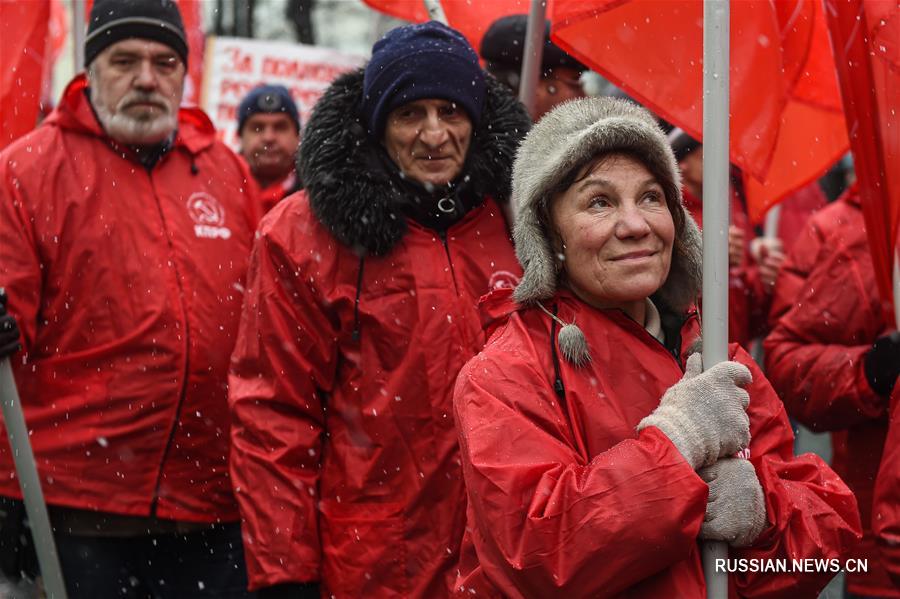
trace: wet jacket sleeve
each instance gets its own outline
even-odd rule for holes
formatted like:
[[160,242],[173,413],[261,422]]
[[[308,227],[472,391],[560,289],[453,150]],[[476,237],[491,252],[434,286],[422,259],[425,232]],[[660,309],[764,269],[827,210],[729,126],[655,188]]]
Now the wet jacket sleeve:
[[[858,318],[859,306],[853,300],[855,294],[866,293],[853,287],[852,264],[847,264],[847,301],[823,306],[815,294],[807,294],[808,283],[820,262],[819,253],[831,250],[824,234],[813,218],[795,243],[778,277],[769,319],[773,330],[764,342],[766,373],[792,416],[814,431],[841,430],[880,416],[884,413],[886,402],[872,390],[865,376],[863,358],[871,343],[848,345],[837,342],[834,328]],[[798,302],[805,296],[809,297],[808,301]]]
[[[37,249],[37,244],[31,224],[32,220],[24,190],[18,181],[17,176],[6,160],[0,160],[0,287],[5,287],[8,297],[7,310],[16,318],[22,337],[24,352],[28,352],[34,345],[43,284],[41,262]],[[12,363],[17,364],[21,360],[15,359]]]
[[[742,350],[732,345],[736,360],[748,366],[753,376],[753,382],[748,390],[750,395],[751,442],[749,453],[765,496],[768,526],[749,549],[730,549],[731,559],[777,560],[784,559],[792,571],[792,559],[844,559],[861,538],[860,520],[855,497],[844,483],[823,460],[812,454],[793,457],[793,434],[781,402],[755,362]],[[834,572],[791,572],[782,573],[762,572],[733,574],[738,594],[744,597],[813,597],[834,577]]]
[[896,386],[892,397],[889,429],[878,475],[876,480],[872,522],[877,544],[880,551],[882,564],[887,571],[896,586],[900,589],[900,386]]
[[289,244],[268,227],[272,219],[264,219],[251,256],[244,309],[229,379],[229,401],[232,414],[231,474],[243,520],[244,543],[251,589],[289,582],[310,582],[319,580],[320,550],[316,506],[323,423],[323,396],[331,389],[336,361],[335,336],[331,321],[324,315],[313,291],[287,249]]
[[481,354],[469,362],[457,380],[454,398],[464,474],[475,527],[471,535],[484,573],[505,596],[612,596],[690,555],[704,516],[708,489],[664,434],[652,427],[588,460],[578,448],[582,445],[544,374],[530,365],[539,359],[508,352],[495,359]]

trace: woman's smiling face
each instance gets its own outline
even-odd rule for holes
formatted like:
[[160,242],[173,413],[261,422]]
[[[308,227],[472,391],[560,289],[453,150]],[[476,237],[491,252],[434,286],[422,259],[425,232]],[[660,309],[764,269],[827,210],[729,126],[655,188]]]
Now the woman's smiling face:
[[557,249],[564,257],[565,280],[574,293],[587,303],[600,308],[619,308],[629,313],[662,286],[669,274],[675,231],[675,227],[662,186],[642,162],[627,154],[609,154],[583,167],[572,185],[552,199],[551,214],[552,225],[562,247]]

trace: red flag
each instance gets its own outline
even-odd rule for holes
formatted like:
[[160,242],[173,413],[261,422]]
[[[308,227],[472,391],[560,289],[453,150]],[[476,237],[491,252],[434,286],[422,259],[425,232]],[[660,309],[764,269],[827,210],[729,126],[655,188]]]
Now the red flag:
[[[514,14],[528,14],[530,9],[530,0],[493,0],[487,1],[457,0],[441,0],[441,6],[444,11],[448,25],[461,32],[468,40],[476,51],[480,51],[481,38],[493,22],[501,17]],[[429,16],[422,0],[363,0],[367,5],[374,9],[391,16],[413,22],[423,22],[428,20]],[[548,0],[547,12],[549,16],[553,0]]]
[[43,80],[48,54],[48,26],[50,15],[50,0],[33,0],[26,2],[10,0],[0,0],[0,99],[0,150],[35,127],[39,116]]
[[[747,175],[748,210],[752,219],[758,223],[768,208],[789,193],[819,176],[849,148],[821,4],[808,0],[794,1],[745,0],[731,3],[731,135],[730,160],[742,168]],[[556,0],[551,13],[553,41],[647,106],[698,139],[702,139],[702,2],[693,0]]]
[[189,105],[194,106],[199,104],[203,78],[205,42],[205,36],[203,28],[202,7],[202,0],[177,0],[182,16],[189,48],[189,64],[182,101],[182,105]]
[[893,240],[897,239],[900,216],[900,4],[895,0],[825,0],[828,23],[846,114],[846,123],[855,160],[855,168],[879,290],[883,299],[891,303],[892,293],[891,277]]

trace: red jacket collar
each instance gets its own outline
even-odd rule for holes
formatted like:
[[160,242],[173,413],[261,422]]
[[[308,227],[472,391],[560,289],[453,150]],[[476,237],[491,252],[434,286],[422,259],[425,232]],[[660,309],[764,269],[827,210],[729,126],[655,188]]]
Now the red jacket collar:
[[[86,93],[87,85],[86,75],[82,73],[75,77],[67,86],[57,107],[46,119],[47,124],[95,136],[114,143],[103,130],[95,115]],[[197,108],[179,108],[178,129],[174,145],[178,147],[183,147],[192,154],[197,154],[215,142],[215,128],[204,112]]]
[[[511,314],[519,310],[527,309],[531,306],[517,303],[513,298],[513,288],[499,288],[490,291],[479,299],[479,309],[482,327],[489,336],[509,319]],[[588,306],[567,288],[559,287],[553,297],[543,303],[549,309],[552,304],[568,305],[576,312]],[[601,310],[607,317],[617,320],[634,322],[621,310]],[[697,312],[696,307],[691,306],[685,314],[686,317]]]

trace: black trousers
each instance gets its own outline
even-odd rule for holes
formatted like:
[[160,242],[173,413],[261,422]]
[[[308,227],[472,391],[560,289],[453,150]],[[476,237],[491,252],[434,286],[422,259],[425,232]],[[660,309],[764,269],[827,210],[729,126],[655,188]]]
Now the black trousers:
[[186,534],[164,534],[127,538],[89,537],[56,532],[55,537],[69,599],[104,599],[108,598],[153,599],[211,598],[238,599],[252,598],[256,595],[247,591],[247,577],[239,523],[229,523]]

